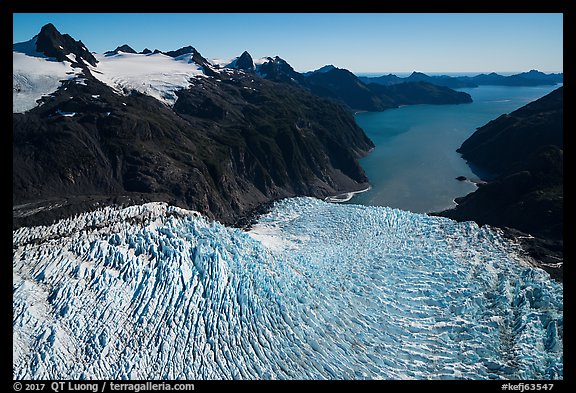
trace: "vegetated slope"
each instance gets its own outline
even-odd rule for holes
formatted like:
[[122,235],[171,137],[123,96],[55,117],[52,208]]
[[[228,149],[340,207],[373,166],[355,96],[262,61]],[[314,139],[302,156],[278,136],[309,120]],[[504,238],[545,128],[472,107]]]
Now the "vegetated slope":
[[531,254],[546,265],[543,266],[557,276],[562,275],[563,249],[563,88],[561,87],[547,95],[509,114],[503,115],[480,128],[458,149],[466,160],[479,168],[492,173],[494,177],[486,184],[481,186],[477,191],[457,200],[459,206],[440,214],[458,220],[473,220],[481,224],[513,228],[529,234],[536,238],[523,240]]

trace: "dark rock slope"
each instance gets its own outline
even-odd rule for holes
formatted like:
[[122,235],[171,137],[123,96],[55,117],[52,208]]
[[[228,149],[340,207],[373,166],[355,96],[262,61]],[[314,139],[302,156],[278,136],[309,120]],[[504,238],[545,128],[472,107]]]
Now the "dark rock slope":
[[344,69],[334,68],[325,72],[318,72],[308,75],[305,80],[306,84],[314,94],[336,100],[355,110],[381,111],[388,108],[392,108],[397,106],[394,100],[386,96],[380,97],[379,94],[371,90],[370,87],[361,82],[356,76],[349,71]]
[[[93,66],[98,62],[81,41],[77,41],[67,34],[60,34],[53,24],[50,23],[44,26],[43,26],[39,34],[34,37],[36,40],[36,51],[45,54],[47,57],[54,58],[58,61],[73,61],[73,64],[83,65],[79,63],[79,59],[82,59]],[[75,59],[69,55],[75,55],[76,59]]]
[[[123,44],[125,45],[118,46],[115,50],[112,51],[108,51],[103,54],[107,55],[112,55],[117,54],[121,52],[128,53],[136,54],[137,52],[127,44]],[[147,53],[152,53],[149,51],[149,49]]]
[[385,86],[377,84],[369,84],[368,87],[382,99],[385,97],[396,105],[434,104],[437,105],[452,104],[471,103],[472,99],[470,95],[466,93],[453,90],[447,87],[439,86],[426,82],[407,82],[389,86]]
[[402,83],[396,86],[385,86],[373,83],[368,85],[350,71],[336,67],[332,65],[327,65],[313,72],[301,73],[297,72],[283,59],[279,57],[268,57],[266,61],[255,66],[249,54],[245,52],[225,67],[227,68],[242,69],[248,72],[253,72],[265,79],[300,87],[309,91],[318,96],[330,99],[343,105],[353,111],[381,111],[402,105],[419,104],[456,104],[472,102],[471,96],[463,92],[457,92],[451,89],[423,82],[410,82]]
[[[507,115],[503,115],[478,129],[458,150],[469,163],[491,174],[490,181],[471,194],[457,200],[459,206],[439,214],[461,221],[469,220],[504,228],[513,228],[512,234],[519,238],[531,255],[556,277],[561,277],[562,269],[559,264],[563,261],[563,89],[561,87],[551,93]],[[514,230],[531,235],[518,237]]]
[[[296,73],[293,69],[285,66],[276,68],[274,74],[264,73],[264,77],[268,78],[273,75],[275,80],[297,84],[311,91],[316,95],[328,98],[340,103],[353,110],[370,111],[380,111],[391,108],[395,108],[401,105],[424,104],[459,104],[472,102],[471,96],[463,92],[457,92],[449,88],[438,86],[424,82],[407,82],[392,86],[385,86],[377,84],[365,84],[355,75],[347,70],[334,67],[326,69],[322,72],[315,72],[304,75]],[[268,63],[261,66],[262,71]]]
[[[194,78],[189,89],[180,91],[173,109],[151,97],[134,92],[126,97],[95,79],[85,67],[83,83],[68,81],[52,95],[44,97],[41,105],[25,113],[13,115],[13,184],[14,226],[44,224],[61,217],[104,204],[119,202],[166,201],[198,211],[226,223],[232,223],[261,204],[279,198],[300,195],[322,197],[364,187],[367,179],[357,160],[372,148],[373,144],[356,124],[351,114],[336,103],[320,98],[300,88],[258,78],[239,70],[213,77]],[[206,61],[194,50],[194,56],[208,68]]]

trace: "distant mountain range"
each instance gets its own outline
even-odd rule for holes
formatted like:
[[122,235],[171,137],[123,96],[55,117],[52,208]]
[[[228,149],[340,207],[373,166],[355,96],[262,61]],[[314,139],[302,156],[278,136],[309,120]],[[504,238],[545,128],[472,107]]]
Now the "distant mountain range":
[[405,81],[393,87],[384,86],[372,83],[367,84],[351,72],[331,65],[325,66],[315,71],[304,73],[297,72],[283,59],[277,56],[260,59],[255,63],[246,51],[240,56],[224,67],[240,69],[248,72],[252,72],[266,79],[290,84],[308,89],[315,95],[331,99],[341,103],[352,110],[359,111],[380,111],[401,105],[420,104],[456,104],[473,102],[469,94],[461,92],[457,92],[443,86],[438,86],[426,81]]
[[413,72],[409,77],[399,77],[393,74],[390,74],[377,77],[370,77],[360,76],[359,79],[366,84],[371,84],[373,83],[388,86],[409,82],[427,82],[439,86],[443,86],[451,88],[460,88],[477,87],[481,85],[522,86],[532,86],[555,85],[563,82],[563,73],[552,73],[548,74],[535,70],[507,76],[503,76],[493,72],[488,74],[480,74],[472,77],[466,76],[449,76],[445,75],[433,76],[418,72]]

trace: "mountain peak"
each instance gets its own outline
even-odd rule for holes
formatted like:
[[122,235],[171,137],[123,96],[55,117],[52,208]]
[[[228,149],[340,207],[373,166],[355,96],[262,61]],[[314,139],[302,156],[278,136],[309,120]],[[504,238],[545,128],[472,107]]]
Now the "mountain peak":
[[110,55],[117,54],[120,52],[136,54],[137,52],[127,44],[123,44],[125,45],[118,46],[115,50],[106,52],[103,54],[107,55]]
[[252,58],[250,54],[246,51],[244,51],[239,58],[238,57],[235,63],[235,68],[253,72],[255,69],[254,63]]
[[329,65],[324,65],[324,66],[314,71],[315,73],[322,72],[327,72],[337,68],[333,65],[331,64],[327,64]]
[[286,61],[278,56],[275,56],[274,58],[274,62],[281,64],[289,64]]
[[[82,67],[81,59],[94,66],[96,65],[97,61],[91,53],[87,49],[81,41],[77,41],[67,34],[62,35],[51,22],[42,27],[38,35],[36,37],[36,51],[42,53],[48,57],[56,58],[59,61],[70,61]],[[75,60],[69,57],[67,57],[72,54],[77,58]]]
[[164,54],[171,57],[178,57],[187,54],[194,54],[198,53],[196,49],[189,45],[173,51],[170,51],[164,53]]
[[331,64],[327,64],[329,65],[325,65],[313,71],[308,71],[302,74],[305,76],[308,76],[319,73],[324,73],[329,72],[335,69],[339,69],[338,68]]
[[272,80],[278,82],[285,82],[298,85],[304,83],[304,76],[294,70],[290,64],[278,56],[272,57],[267,57],[268,61],[263,63],[258,67],[257,72],[266,79]]
[[[218,76],[218,74],[213,70],[210,62],[206,59],[192,46],[189,45],[173,51],[163,52],[159,52],[174,58],[178,58],[182,56],[189,55],[188,62],[192,62],[202,67],[205,74],[209,76]],[[156,53],[156,49],[155,51],[152,53]]]
[[48,23],[42,27],[39,34],[52,35],[60,34],[56,28],[52,23]]

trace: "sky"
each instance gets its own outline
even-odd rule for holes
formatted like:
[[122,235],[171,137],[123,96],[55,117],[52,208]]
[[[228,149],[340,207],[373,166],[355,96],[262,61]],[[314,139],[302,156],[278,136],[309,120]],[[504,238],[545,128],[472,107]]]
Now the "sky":
[[90,51],[102,53],[126,43],[138,52],[146,48],[168,51],[192,44],[207,59],[228,59],[240,55],[245,49],[255,58],[278,55],[300,72],[317,69],[328,63],[358,73],[418,72],[439,73],[515,72],[537,69],[546,72],[563,72],[563,15],[559,13],[505,13],[501,14],[411,13],[334,13],[220,14],[200,13],[193,14],[143,13],[134,14],[58,13],[14,13],[13,18],[13,43],[27,41],[39,32],[44,24],[52,22],[62,34],[66,33],[83,42]]

